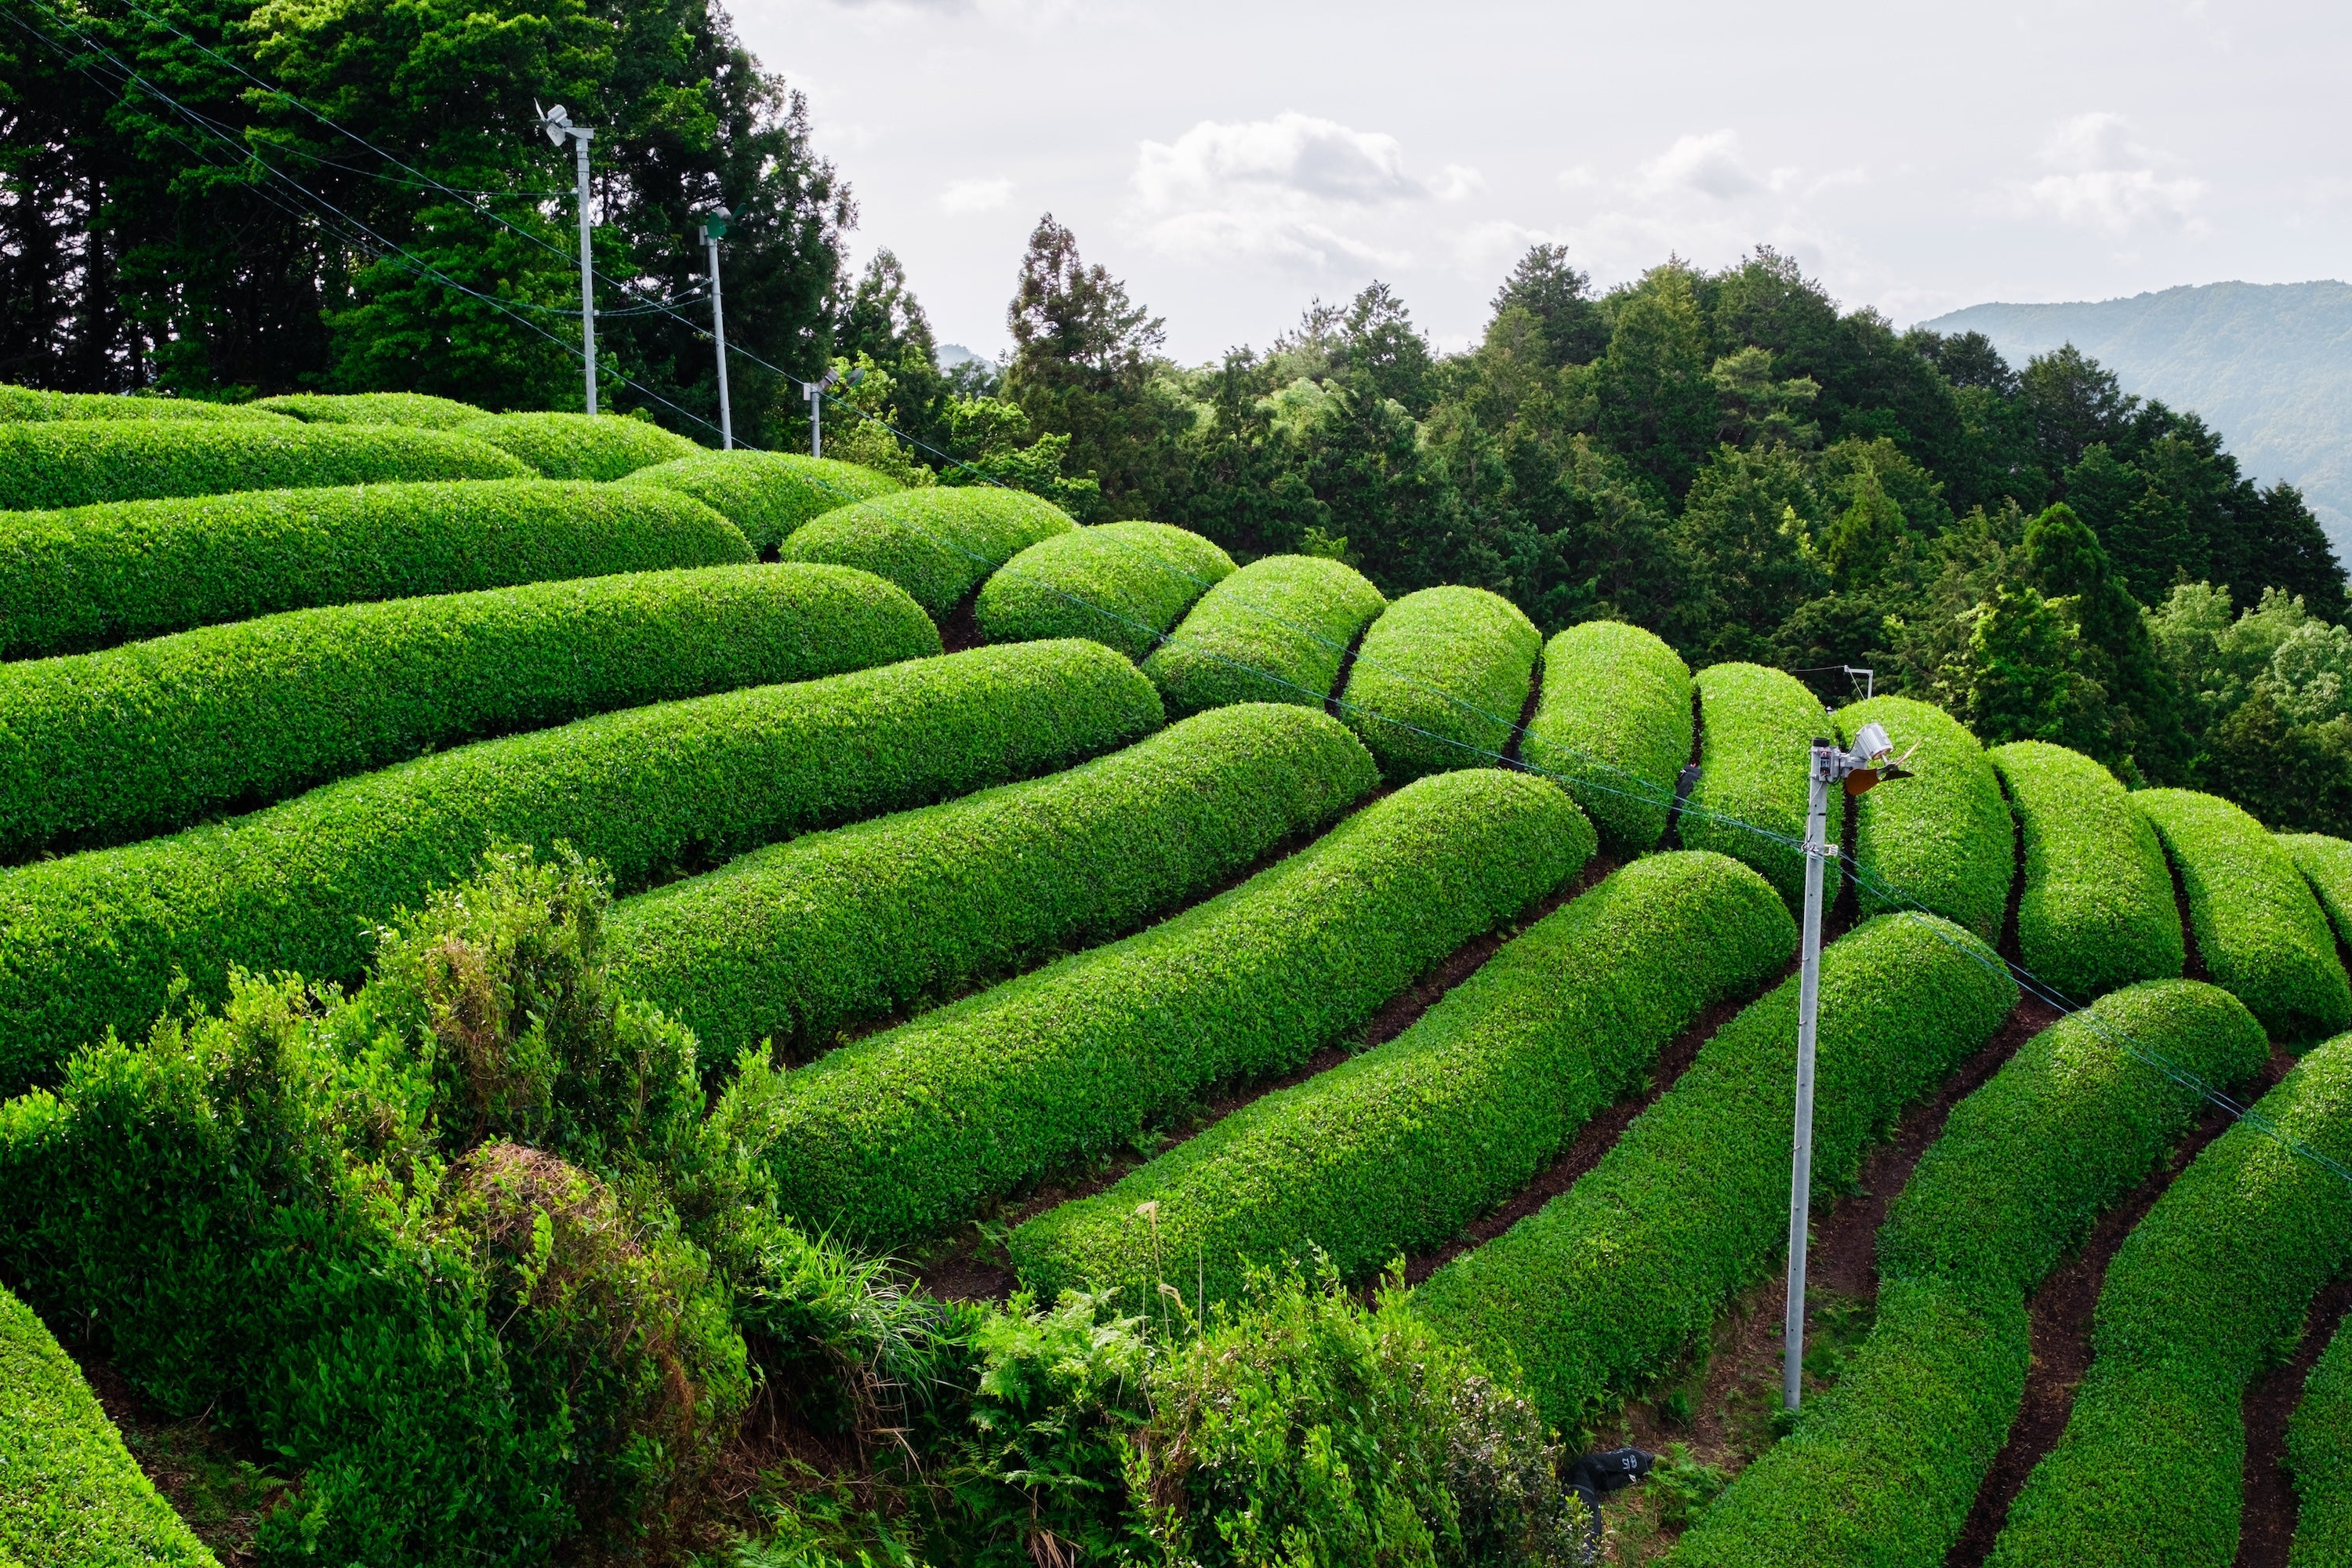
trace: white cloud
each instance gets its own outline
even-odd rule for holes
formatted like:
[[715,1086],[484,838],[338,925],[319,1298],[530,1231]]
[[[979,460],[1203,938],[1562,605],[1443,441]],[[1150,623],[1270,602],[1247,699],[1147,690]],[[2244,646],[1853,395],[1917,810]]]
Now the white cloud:
[[2194,208],[2207,188],[2203,181],[2178,171],[2175,161],[2133,139],[2124,118],[2109,112],[2089,112],[2061,121],[2040,152],[2039,160],[2053,172],[2021,186],[2018,205],[2069,223],[2122,235],[2149,221],[2174,223],[2194,237],[2210,231]]
[[1006,205],[1014,187],[1009,179],[1000,178],[962,179],[950,184],[939,195],[938,202],[941,209],[951,214],[968,214],[999,210]]
[[[1726,201],[1775,188],[1774,183],[1751,172],[1741,158],[1738,134],[1729,128],[1702,135],[1684,134],[1662,154],[1639,165],[1639,187],[1645,195],[1663,195],[1690,192]],[[1776,176],[1794,171],[1775,171]]]

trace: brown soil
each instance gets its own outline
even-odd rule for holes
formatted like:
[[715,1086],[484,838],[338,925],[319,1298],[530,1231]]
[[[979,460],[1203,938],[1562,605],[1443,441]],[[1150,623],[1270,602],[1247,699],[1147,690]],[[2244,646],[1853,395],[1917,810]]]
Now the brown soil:
[[982,646],[984,640],[976,622],[976,603],[978,595],[977,590],[938,620],[944,653],[956,653]]
[[2283,1365],[2256,1379],[2243,1399],[2246,1436],[2241,1542],[2235,1568],[2286,1568],[2297,1519],[2297,1501],[2291,1478],[2284,1467],[2287,1422],[2302,1396],[2305,1378],[2352,1306],[2352,1279],[2339,1279],[2322,1290],[2306,1318],[2304,1334],[2294,1355]]

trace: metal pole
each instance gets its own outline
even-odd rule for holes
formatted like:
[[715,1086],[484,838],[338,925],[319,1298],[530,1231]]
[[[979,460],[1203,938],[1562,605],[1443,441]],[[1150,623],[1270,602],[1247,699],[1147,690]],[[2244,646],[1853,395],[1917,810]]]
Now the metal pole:
[[1832,742],[1822,738],[1812,742],[1810,763],[1811,787],[1805,848],[1804,906],[1798,1027],[1798,1055],[1792,1155],[1784,1347],[1783,1406],[1792,1411],[1801,1407],[1805,1312],[1806,1254],[1809,1225],[1811,1148],[1821,958],[1826,828],[1830,792],[1839,753]]
[[723,449],[732,450],[731,413],[729,392],[727,354],[720,292],[718,238],[707,226],[704,232],[709,253],[709,274],[716,345],[718,385]]
[[821,426],[820,383],[803,383],[804,396],[808,403],[811,435],[811,456],[821,457]]
[[589,177],[591,129],[573,127],[567,132],[573,139],[576,155],[577,190],[585,386],[584,404],[587,415],[598,414],[598,397],[592,254]]

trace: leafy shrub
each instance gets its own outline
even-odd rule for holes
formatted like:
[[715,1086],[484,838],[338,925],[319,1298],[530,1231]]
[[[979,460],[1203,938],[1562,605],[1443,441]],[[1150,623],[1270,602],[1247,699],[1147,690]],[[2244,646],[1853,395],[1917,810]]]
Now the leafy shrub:
[[1571,875],[1589,851],[1587,829],[1559,790],[1530,775],[1478,770],[1423,779],[1346,821],[1319,841],[1234,889],[1129,939],[1086,952],[837,1050],[782,1080],[758,1136],[787,1213],[815,1227],[888,1246],[969,1219],[983,1204],[1056,1168],[1139,1137],[1217,1083],[1282,1071],[1367,1020],[1380,1005],[1468,939],[1514,914]]
[[47,511],[0,513],[0,658],[65,654],[289,610],[635,572],[748,562],[753,553],[736,529],[697,501],[656,490],[540,480],[473,480],[241,492],[224,496],[121,502]]
[[1714,1001],[1752,991],[1784,965],[1797,941],[1789,914],[1757,875],[1720,856],[1690,853],[1649,858],[1624,868],[1518,936],[1402,1035],[1344,1064],[1252,1102],[1147,1164],[1099,1195],[1062,1205],[1016,1229],[1010,1247],[1023,1282],[1039,1290],[1118,1284],[1133,1300],[1150,1299],[1154,1250],[1189,1264],[1187,1289],[1202,1280],[1209,1302],[1238,1297],[1249,1269],[1324,1251],[1345,1281],[1359,1284],[1391,1258],[1435,1246],[1517,1191],[1563,1149],[1588,1119],[1636,1086],[1659,1049]]
[[487,410],[458,401],[418,393],[380,392],[352,395],[291,394],[261,399],[250,405],[308,422],[330,424],[388,425],[449,429],[487,416]]
[[1543,690],[1521,748],[1527,763],[1562,780],[1599,828],[1603,847],[1622,856],[1654,848],[1664,832],[1679,772],[1691,758],[1693,711],[1689,669],[1674,651],[1651,633],[1619,622],[1588,622],[1555,635],[1544,650]]
[[457,433],[509,452],[547,479],[613,481],[656,464],[694,456],[705,450],[693,442],[642,419],[618,416],[541,412],[483,415],[456,426]]
[[[1679,837],[1685,847],[1713,849],[1742,861],[1763,874],[1794,912],[1802,913],[1804,856],[1791,844],[1801,844],[1807,827],[1811,741],[1829,734],[1830,723],[1818,700],[1792,676],[1752,664],[1728,663],[1709,667],[1696,677],[1700,703],[1701,771],[1679,820]],[[1842,868],[1833,860],[1824,864],[1824,908],[1836,900]],[[1779,842],[1740,826],[1742,822],[1768,830],[1788,842]]]
[[457,434],[383,426],[349,427],[301,425],[289,420],[212,422],[158,420],[0,424],[0,510],[55,509],[142,499],[214,495],[218,492],[436,480],[525,478],[530,470],[496,448]]
[[2293,1473],[2300,1508],[2288,1568],[2342,1568],[2352,1560],[2352,1334],[2339,1329],[2305,1379],[2301,1399],[2288,1424],[2286,1461]]
[[[2095,1363],[2077,1391],[2065,1433],[2028,1479],[1988,1560],[1990,1564],[2230,1564],[2238,1553],[2244,1447],[2243,1393],[2255,1375],[2293,1350],[2313,1299],[2352,1254],[2352,1183],[2248,1121],[2232,1127],[2202,1152],[2126,1238],[2109,1266],[2094,1320]],[[2256,1108],[2273,1130],[2338,1163],[2352,1157],[2352,1036],[2315,1049]]]
[[2100,763],[2079,753],[2046,742],[2025,741],[1993,748],[1988,754],[2006,786],[2022,837],[2024,879],[2018,911],[2018,947],[2025,968],[2063,994],[2085,998],[2141,980],[2178,977],[2185,963],[2185,946],[2170,874],[2157,837],[2121,784]]
[[1997,774],[1974,736],[1939,708],[1915,700],[1889,696],[1850,706],[1837,713],[1838,737],[1846,743],[1868,721],[1883,724],[1912,777],[1884,782],[1859,799],[1853,844],[1862,912],[1921,907],[1989,939],[1998,936],[2017,868],[2015,833]]
[[721,451],[702,451],[636,469],[627,476],[626,484],[652,486],[689,496],[712,508],[740,528],[755,550],[762,554],[777,549],[784,539],[813,518],[849,504],[898,491],[901,487],[892,479],[855,464],[799,455],[738,448]]
[[[1548,1419],[1568,1424],[1664,1370],[1709,1327],[1717,1308],[1780,1258],[1785,1237],[1798,983],[1793,977],[1720,1029],[1669,1090],[1635,1120],[1596,1167],[1534,1215],[1436,1271],[1416,1295],[1424,1316],[1490,1365],[1516,1363]],[[1931,917],[1902,915],[1865,922],[1823,952],[1812,1172],[1822,1198],[1854,1181],[1865,1142],[1985,1043],[2016,1003],[2017,990],[2000,963],[1957,927]]]
[[620,905],[613,919],[614,963],[622,985],[685,1020],[708,1045],[728,1054],[769,1037],[808,1055],[839,1027],[959,990],[1044,954],[1102,942],[1230,879],[1293,834],[1318,827],[1374,785],[1370,759],[1335,721],[1288,706],[1248,705],[1196,716],[1132,747],[1070,772],[761,850],[699,879],[672,884]]
[[221,422],[269,422],[278,416],[259,405],[231,405],[173,397],[58,393],[0,384],[0,422],[37,422],[97,420],[179,420]]
[[1407,595],[1383,611],[1366,632],[1340,701],[1340,713],[1379,761],[1384,780],[1398,784],[1433,772],[1494,764],[1511,740],[1528,694],[1543,640],[1532,622],[1507,599],[1477,587],[1439,586]]
[[2325,835],[2278,835],[2278,844],[2284,848],[2317,898],[2339,942],[2346,941],[2346,933],[2352,931],[2352,843]]
[[1200,599],[1172,634],[1143,664],[1175,717],[1242,701],[1277,701],[1318,706],[1332,693],[1349,645],[1382,609],[1385,600],[1368,580],[1339,562],[1317,557],[1275,556],[1255,562],[1226,577]]
[[1161,722],[1155,694],[1129,663],[1095,643],[1068,641],[978,650],[854,674],[645,708],[452,751],[334,784],[255,816],[132,846],[0,872],[0,1089],[46,1079],[70,1051],[110,1028],[140,1034],[171,996],[175,971],[190,977],[199,997],[217,997],[223,969],[232,959],[339,980],[357,974],[369,951],[362,923],[419,900],[425,889],[457,879],[494,840],[545,846],[562,838],[604,863],[624,890],[640,889],[664,872],[795,835],[1056,769],[1137,739]]
[[985,583],[974,605],[979,628],[990,641],[1007,642],[1057,637],[1089,637],[1142,660],[1204,592],[1235,570],[1222,548],[1185,530],[1147,521],[1120,521],[1080,529],[1033,543]]
[[33,1568],[145,1568],[149,1563],[216,1568],[215,1557],[186,1528],[136,1464],[76,1367],[36,1316],[5,1289],[0,1289],[0,1561]]
[[924,489],[890,494],[833,510],[799,528],[782,542],[782,559],[824,562],[860,567],[897,583],[935,616],[946,615],[973,592],[988,575],[1035,542],[1073,531],[1077,525],[1052,504],[1024,493],[988,487]]
[[2236,999],[2215,987],[2175,979],[2117,991],[2037,1036],[1954,1110],[1879,1230],[1879,1315],[1838,1386],[1809,1405],[1797,1431],[1746,1470],[1673,1556],[1675,1564],[1939,1564],[1957,1538],[2021,1405],[2031,1349],[2025,1299],[2103,1214],[2158,1166],[2202,1106],[2198,1093],[2124,1046],[2125,1041],[2216,1086],[2240,1082],[2258,1072],[2269,1051],[2260,1025]]
[[17,860],[44,848],[124,842],[467,741],[565,723],[591,713],[844,672],[940,653],[938,630],[908,597],[871,574],[825,566],[738,566],[597,578],[289,613],[83,655],[0,666],[0,856]]
[[2352,1024],[2352,988],[2336,956],[2334,934],[2289,851],[2240,808],[2218,797],[2183,790],[2138,791],[2128,797],[2151,821],[2172,861],[2187,898],[2199,953],[2212,980],[2238,995],[2277,1039],[2312,1039]]

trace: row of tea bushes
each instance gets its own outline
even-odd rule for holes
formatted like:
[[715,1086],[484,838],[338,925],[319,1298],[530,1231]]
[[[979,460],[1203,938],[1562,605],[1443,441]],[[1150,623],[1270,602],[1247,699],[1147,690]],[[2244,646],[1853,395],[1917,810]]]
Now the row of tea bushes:
[[352,395],[290,394],[259,399],[250,406],[309,422],[331,424],[379,424],[448,429],[488,416],[488,410],[452,399],[418,393],[382,392]]
[[1531,689],[1543,638],[1525,615],[1500,595],[1475,587],[1440,586],[1408,595],[1386,607],[1364,636],[1339,702],[1342,716],[1370,750],[1388,782],[1399,784],[1432,773],[1494,764],[1512,742]]
[[2087,998],[2137,981],[2178,977],[2184,968],[2185,946],[2169,868],[2146,816],[2105,767],[2077,752],[2041,742],[2018,742],[1992,749],[1988,754],[2006,785],[2022,838],[2023,880],[2017,917],[2018,945],[2024,966],[2063,994]]
[[1693,752],[1693,709],[1689,668],[1654,635],[1622,623],[1590,621],[1556,635],[1544,650],[1543,690],[1521,749],[1526,763],[1563,782],[1600,830],[1603,848],[1624,857],[1655,847],[1667,827],[1679,774]]
[[530,467],[494,445],[453,432],[396,426],[310,425],[272,416],[265,420],[70,420],[42,423],[0,422],[0,510],[44,510],[142,499],[203,496],[232,491],[413,481],[528,478]]
[[1916,906],[1960,924],[1988,941],[1999,936],[2016,868],[2015,830],[1994,769],[1975,737],[1940,708],[1907,698],[1886,696],[1845,708],[1836,714],[1840,739],[1849,744],[1862,725],[1874,721],[1885,726],[1898,759],[1906,757],[1913,777],[1883,784],[1859,798],[1853,847],[1862,914]]
[[706,450],[694,442],[648,421],[633,417],[541,412],[520,412],[482,416],[451,427],[455,434],[478,440],[513,455],[546,479],[614,481],[653,465],[695,457]]
[[1061,637],[1088,637],[1141,661],[1201,596],[1236,569],[1223,549],[1188,531],[1149,521],[1121,521],[1083,528],[1031,544],[987,580],[974,605],[976,625],[990,641],[1016,641]]
[[1175,717],[1247,700],[1322,705],[1335,694],[1348,655],[1358,637],[1385,607],[1384,598],[1366,578],[1340,562],[1317,557],[1273,555],[1236,571],[1208,591],[1143,666]]
[[[1748,864],[1765,876],[1791,910],[1802,914],[1804,859],[1801,850],[1809,807],[1811,742],[1827,735],[1828,720],[1819,700],[1794,677],[1753,664],[1727,663],[1709,667],[1696,676],[1700,714],[1700,772],[1677,822],[1680,839],[1685,847],[1713,849]],[[1824,909],[1835,904],[1843,868],[1831,860],[1824,865]]]
[[1076,525],[1056,507],[1026,492],[984,487],[929,488],[892,493],[832,510],[803,525],[782,542],[782,559],[856,566],[898,584],[937,618],[947,616],[1014,556],[1040,541],[1073,531]]
[[805,523],[830,510],[900,490],[898,481],[856,464],[794,454],[737,449],[726,451],[704,451],[641,468],[628,474],[621,493],[633,487],[652,487],[693,498],[716,510],[740,529],[754,550],[763,556],[777,551],[782,541]]
[[276,413],[255,405],[237,405],[183,398],[50,392],[0,384],[0,423],[107,420],[172,420],[276,423]]
[[2352,1333],[2339,1328],[2306,1378],[2300,1401],[2289,1422],[2286,1447],[2287,1464],[2294,1473],[2299,1508],[2288,1568],[2340,1568],[2352,1559]]

